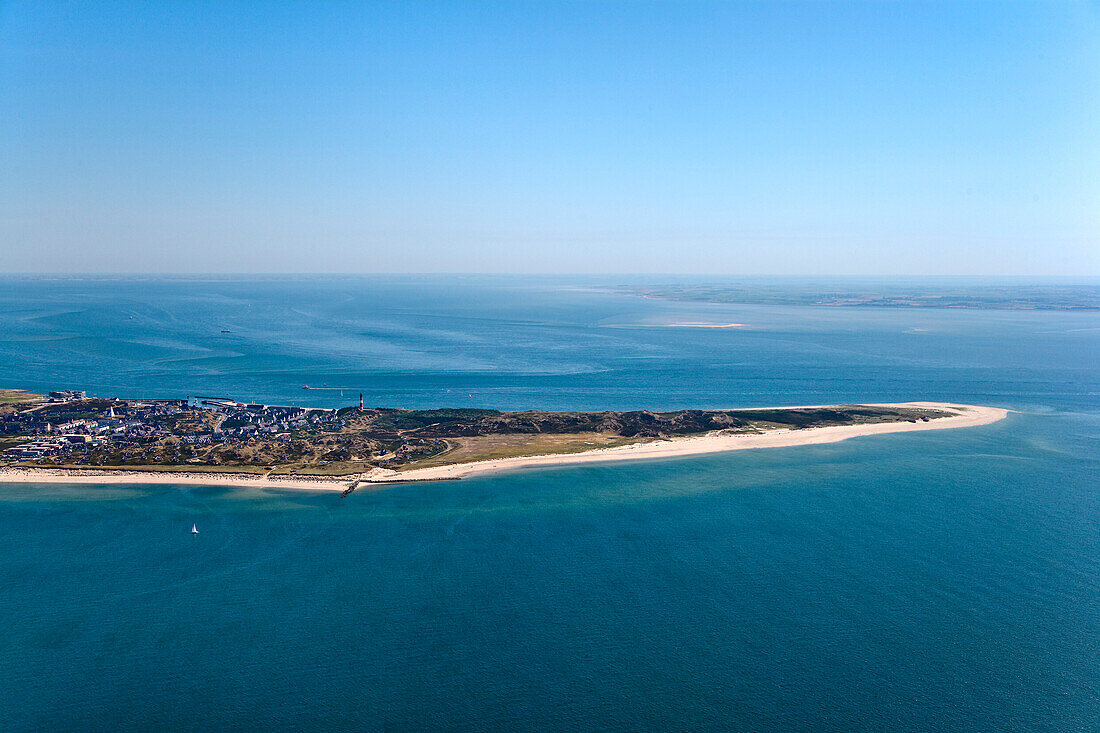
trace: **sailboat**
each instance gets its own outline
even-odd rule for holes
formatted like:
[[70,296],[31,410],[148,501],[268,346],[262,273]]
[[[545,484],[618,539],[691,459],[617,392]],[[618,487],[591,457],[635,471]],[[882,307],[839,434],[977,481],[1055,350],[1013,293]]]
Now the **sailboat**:
[[193,523],[193,527],[191,531],[191,534],[195,535],[199,533],[197,529],[197,525]]

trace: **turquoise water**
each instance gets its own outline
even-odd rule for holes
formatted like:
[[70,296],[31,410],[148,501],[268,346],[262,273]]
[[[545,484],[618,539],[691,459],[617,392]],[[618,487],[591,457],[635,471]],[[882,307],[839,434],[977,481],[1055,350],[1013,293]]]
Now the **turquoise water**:
[[[607,294],[582,281],[410,278],[284,281],[0,281],[0,384],[39,389],[73,387],[104,395],[216,393],[272,401],[347,405],[364,392],[368,404],[578,408],[724,406],[947,398],[1017,409],[1007,420],[981,428],[868,437],[836,444],[635,463],[537,470],[337,496],[188,487],[0,486],[0,705],[6,729],[306,728],[375,729],[1095,730],[1100,714],[1100,314],[755,307],[672,303]],[[742,330],[646,327],[685,321],[745,322]]]

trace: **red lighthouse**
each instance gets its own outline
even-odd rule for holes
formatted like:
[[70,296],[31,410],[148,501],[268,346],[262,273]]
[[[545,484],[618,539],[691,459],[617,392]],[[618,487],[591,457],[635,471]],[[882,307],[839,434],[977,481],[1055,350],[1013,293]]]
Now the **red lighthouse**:
[[363,397],[362,393],[360,394],[359,409],[362,410],[363,408]]

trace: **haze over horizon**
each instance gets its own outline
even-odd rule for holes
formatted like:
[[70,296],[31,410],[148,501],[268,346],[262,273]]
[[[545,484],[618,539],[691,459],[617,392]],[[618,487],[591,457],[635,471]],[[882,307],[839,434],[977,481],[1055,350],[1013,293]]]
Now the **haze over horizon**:
[[5,273],[61,272],[412,273],[647,273],[809,275],[1100,276],[1100,10],[1095,3],[527,3],[90,4],[0,3],[0,239]]

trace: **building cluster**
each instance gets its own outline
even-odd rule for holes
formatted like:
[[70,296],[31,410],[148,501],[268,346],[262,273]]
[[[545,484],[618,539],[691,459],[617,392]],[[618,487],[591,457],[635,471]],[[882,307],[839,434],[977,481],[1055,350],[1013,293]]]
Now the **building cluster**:
[[[171,444],[173,439],[185,446],[198,446],[214,444],[239,445],[267,435],[288,440],[292,432],[338,430],[343,426],[336,410],[250,404],[227,400],[112,400],[103,410],[104,400],[81,402],[84,392],[63,391],[50,393],[50,403],[72,403],[47,414],[34,409],[3,415],[0,419],[0,434],[31,436],[32,440],[6,448],[2,453],[10,460],[28,459],[84,453],[99,447],[137,457],[153,457],[160,445]],[[48,421],[48,414],[65,416],[64,421],[54,424]],[[96,406],[92,417],[88,416],[92,405]]]
[[5,456],[12,458],[35,458],[68,454],[79,446],[83,447],[91,443],[98,444],[98,442],[85,440],[89,436],[77,435],[64,435],[59,437],[39,438],[23,444],[9,448],[4,451]]
[[339,428],[343,425],[335,409],[308,409],[299,407],[277,406],[258,404],[248,404],[236,402],[204,400],[201,405],[223,414],[223,419],[219,421],[219,427],[211,436],[216,440],[226,437],[245,438],[312,429]]
[[47,396],[48,401],[53,402],[65,402],[69,401],[82,400],[86,399],[86,392],[73,390],[51,391]]
[[10,432],[11,428],[36,436],[34,440],[7,448],[3,454],[10,458],[33,458],[68,454],[78,450],[88,450],[131,433],[135,436],[142,434],[152,435],[157,432],[139,420],[131,419],[124,420],[116,417],[112,408],[100,419],[83,418],[70,420],[56,425],[49,422],[42,424],[34,419],[33,413],[29,416],[4,416],[5,432]]

